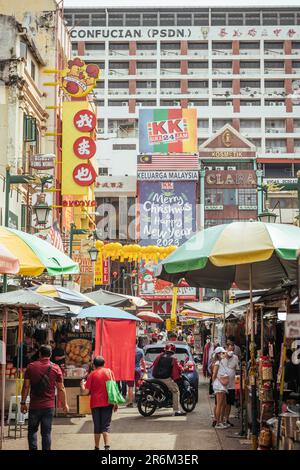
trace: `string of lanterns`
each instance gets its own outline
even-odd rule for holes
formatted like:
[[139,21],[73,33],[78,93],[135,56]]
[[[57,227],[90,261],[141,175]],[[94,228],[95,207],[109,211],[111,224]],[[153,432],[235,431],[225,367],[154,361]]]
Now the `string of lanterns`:
[[97,240],[96,243],[96,248],[100,251],[104,258],[109,258],[112,260],[120,260],[121,263],[125,261],[131,262],[144,260],[147,262],[151,261],[156,263],[160,260],[165,258],[174,251],[175,251],[177,247],[173,245],[166,247],[159,247],[155,245],[143,246],[136,244],[123,245],[119,242],[105,243],[103,241]]

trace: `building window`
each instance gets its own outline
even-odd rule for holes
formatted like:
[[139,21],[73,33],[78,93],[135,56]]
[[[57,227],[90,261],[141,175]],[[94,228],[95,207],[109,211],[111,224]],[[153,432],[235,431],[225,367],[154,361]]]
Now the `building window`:
[[190,14],[182,13],[178,13],[177,16],[177,25],[180,26],[191,26],[192,24],[192,15]]
[[160,87],[162,88],[160,89],[179,89],[180,87],[180,81],[161,81]]
[[281,13],[279,14],[280,24],[283,25],[295,25],[295,13]]
[[23,59],[27,60],[27,46],[26,42],[25,42],[21,40],[20,43],[20,58],[25,58]]
[[87,42],[86,44],[85,42],[85,51],[88,52],[92,52],[105,51],[105,43],[91,42],[92,43]]
[[24,122],[23,137],[23,141],[26,142],[36,142],[36,130],[37,128],[36,123],[36,119],[33,117],[28,115],[24,115]]
[[158,22],[157,14],[155,13],[151,14],[153,13],[146,14],[148,13],[144,13],[142,16],[143,27],[144,26],[157,26]]
[[259,51],[260,47],[260,43],[255,41],[251,42],[241,41],[240,44],[240,50],[255,50]]
[[31,61],[31,77],[35,82],[36,76],[36,67],[33,61]]
[[74,25],[77,26],[90,26],[90,15],[88,14],[75,14],[74,17]]
[[72,26],[73,24],[73,15],[71,14],[64,14],[63,20],[67,23],[67,26]]
[[298,200],[296,197],[284,198],[278,198],[270,197],[269,200],[270,205],[270,209],[280,208],[281,209],[298,209]]
[[223,188],[217,189],[211,188],[213,189],[206,189],[205,192],[205,206],[223,206]]
[[250,188],[248,189],[238,189],[238,205],[240,206],[244,206],[249,207],[257,206],[257,192],[255,188]]
[[98,119],[97,122],[97,133],[102,134],[100,133],[104,133],[104,120],[102,119]]
[[109,171],[108,167],[99,167],[98,170],[98,176],[108,176],[108,169]]
[[196,14],[195,12],[194,17],[194,25],[197,26],[208,26],[209,24],[209,17],[207,13]]
[[243,14],[228,13],[228,25],[233,26],[239,25],[243,25],[244,23]]
[[160,26],[175,26],[175,16],[174,14],[164,13],[160,13]]
[[211,20],[211,25],[214,26],[225,26],[226,24],[226,14],[214,13],[212,13]]
[[142,100],[140,101],[136,101],[136,106],[139,107],[151,107],[156,106],[156,100]]
[[106,15],[104,14],[92,14],[91,21],[91,25],[94,26],[106,26]]
[[132,26],[141,26],[141,15],[139,14],[132,14],[128,13],[127,15],[126,13],[125,26],[131,27]]
[[246,13],[245,16],[245,24],[251,26],[256,26],[260,25],[260,13]]
[[263,13],[263,25],[277,25],[278,23],[278,13],[274,13],[266,12],[267,13]]
[[98,107],[104,107],[104,100],[94,100],[95,106]]
[[157,44],[155,43],[137,43],[137,51],[143,51],[147,50],[148,51],[156,51],[157,49]]
[[128,101],[114,100],[109,100],[108,102],[108,106],[113,106],[124,107],[128,106]]
[[124,21],[123,20],[123,14],[109,14],[108,22],[108,26],[123,26]]

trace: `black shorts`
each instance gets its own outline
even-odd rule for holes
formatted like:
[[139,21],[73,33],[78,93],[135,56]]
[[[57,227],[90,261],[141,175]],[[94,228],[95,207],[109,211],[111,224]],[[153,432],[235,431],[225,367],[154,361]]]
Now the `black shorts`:
[[100,407],[92,408],[92,415],[94,426],[94,434],[100,434],[104,432],[110,432],[110,426],[112,417],[113,407],[114,406],[110,405],[106,407]]
[[235,389],[229,389],[227,392],[226,396],[227,404],[233,406],[235,403]]

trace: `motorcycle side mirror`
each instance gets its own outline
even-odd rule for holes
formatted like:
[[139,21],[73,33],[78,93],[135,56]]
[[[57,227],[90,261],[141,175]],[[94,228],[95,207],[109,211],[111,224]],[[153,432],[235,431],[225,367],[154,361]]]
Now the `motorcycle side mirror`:
[[197,364],[199,364],[201,361],[199,357],[200,356],[194,356],[193,359],[194,357],[194,362]]

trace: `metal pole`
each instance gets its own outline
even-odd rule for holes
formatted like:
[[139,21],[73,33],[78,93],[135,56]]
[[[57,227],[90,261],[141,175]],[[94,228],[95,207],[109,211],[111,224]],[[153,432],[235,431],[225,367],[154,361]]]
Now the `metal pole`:
[[[10,186],[10,168],[8,165],[6,168],[5,193],[5,217],[4,226],[8,228],[9,214],[9,206]],[[3,284],[2,291],[3,293],[7,292],[7,274],[3,274]]]
[[252,275],[252,264],[250,264],[249,269],[250,296],[250,301],[251,323],[251,343],[250,348],[251,360],[250,377],[251,391],[251,395],[252,427],[251,425],[252,435],[251,439],[252,441],[252,449],[257,450],[258,445],[257,438],[258,434],[257,423],[257,400],[256,391],[257,393],[256,384],[256,375],[255,352],[255,343],[254,326],[255,328],[254,319],[253,296],[252,290],[253,286]]
[[73,239],[75,224],[73,223],[71,223],[70,228],[70,232],[69,249],[69,256],[72,260],[73,244]]
[[2,383],[1,392],[1,424],[0,447],[1,451],[3,447],[4,438],[5,424],[5,393],[6,377],[5,373],[6,369],[6,364],[7,342],[7,333],[8,311],[8,307],[5,306],[3,309],[2,318],[2,358],[1,385]]

